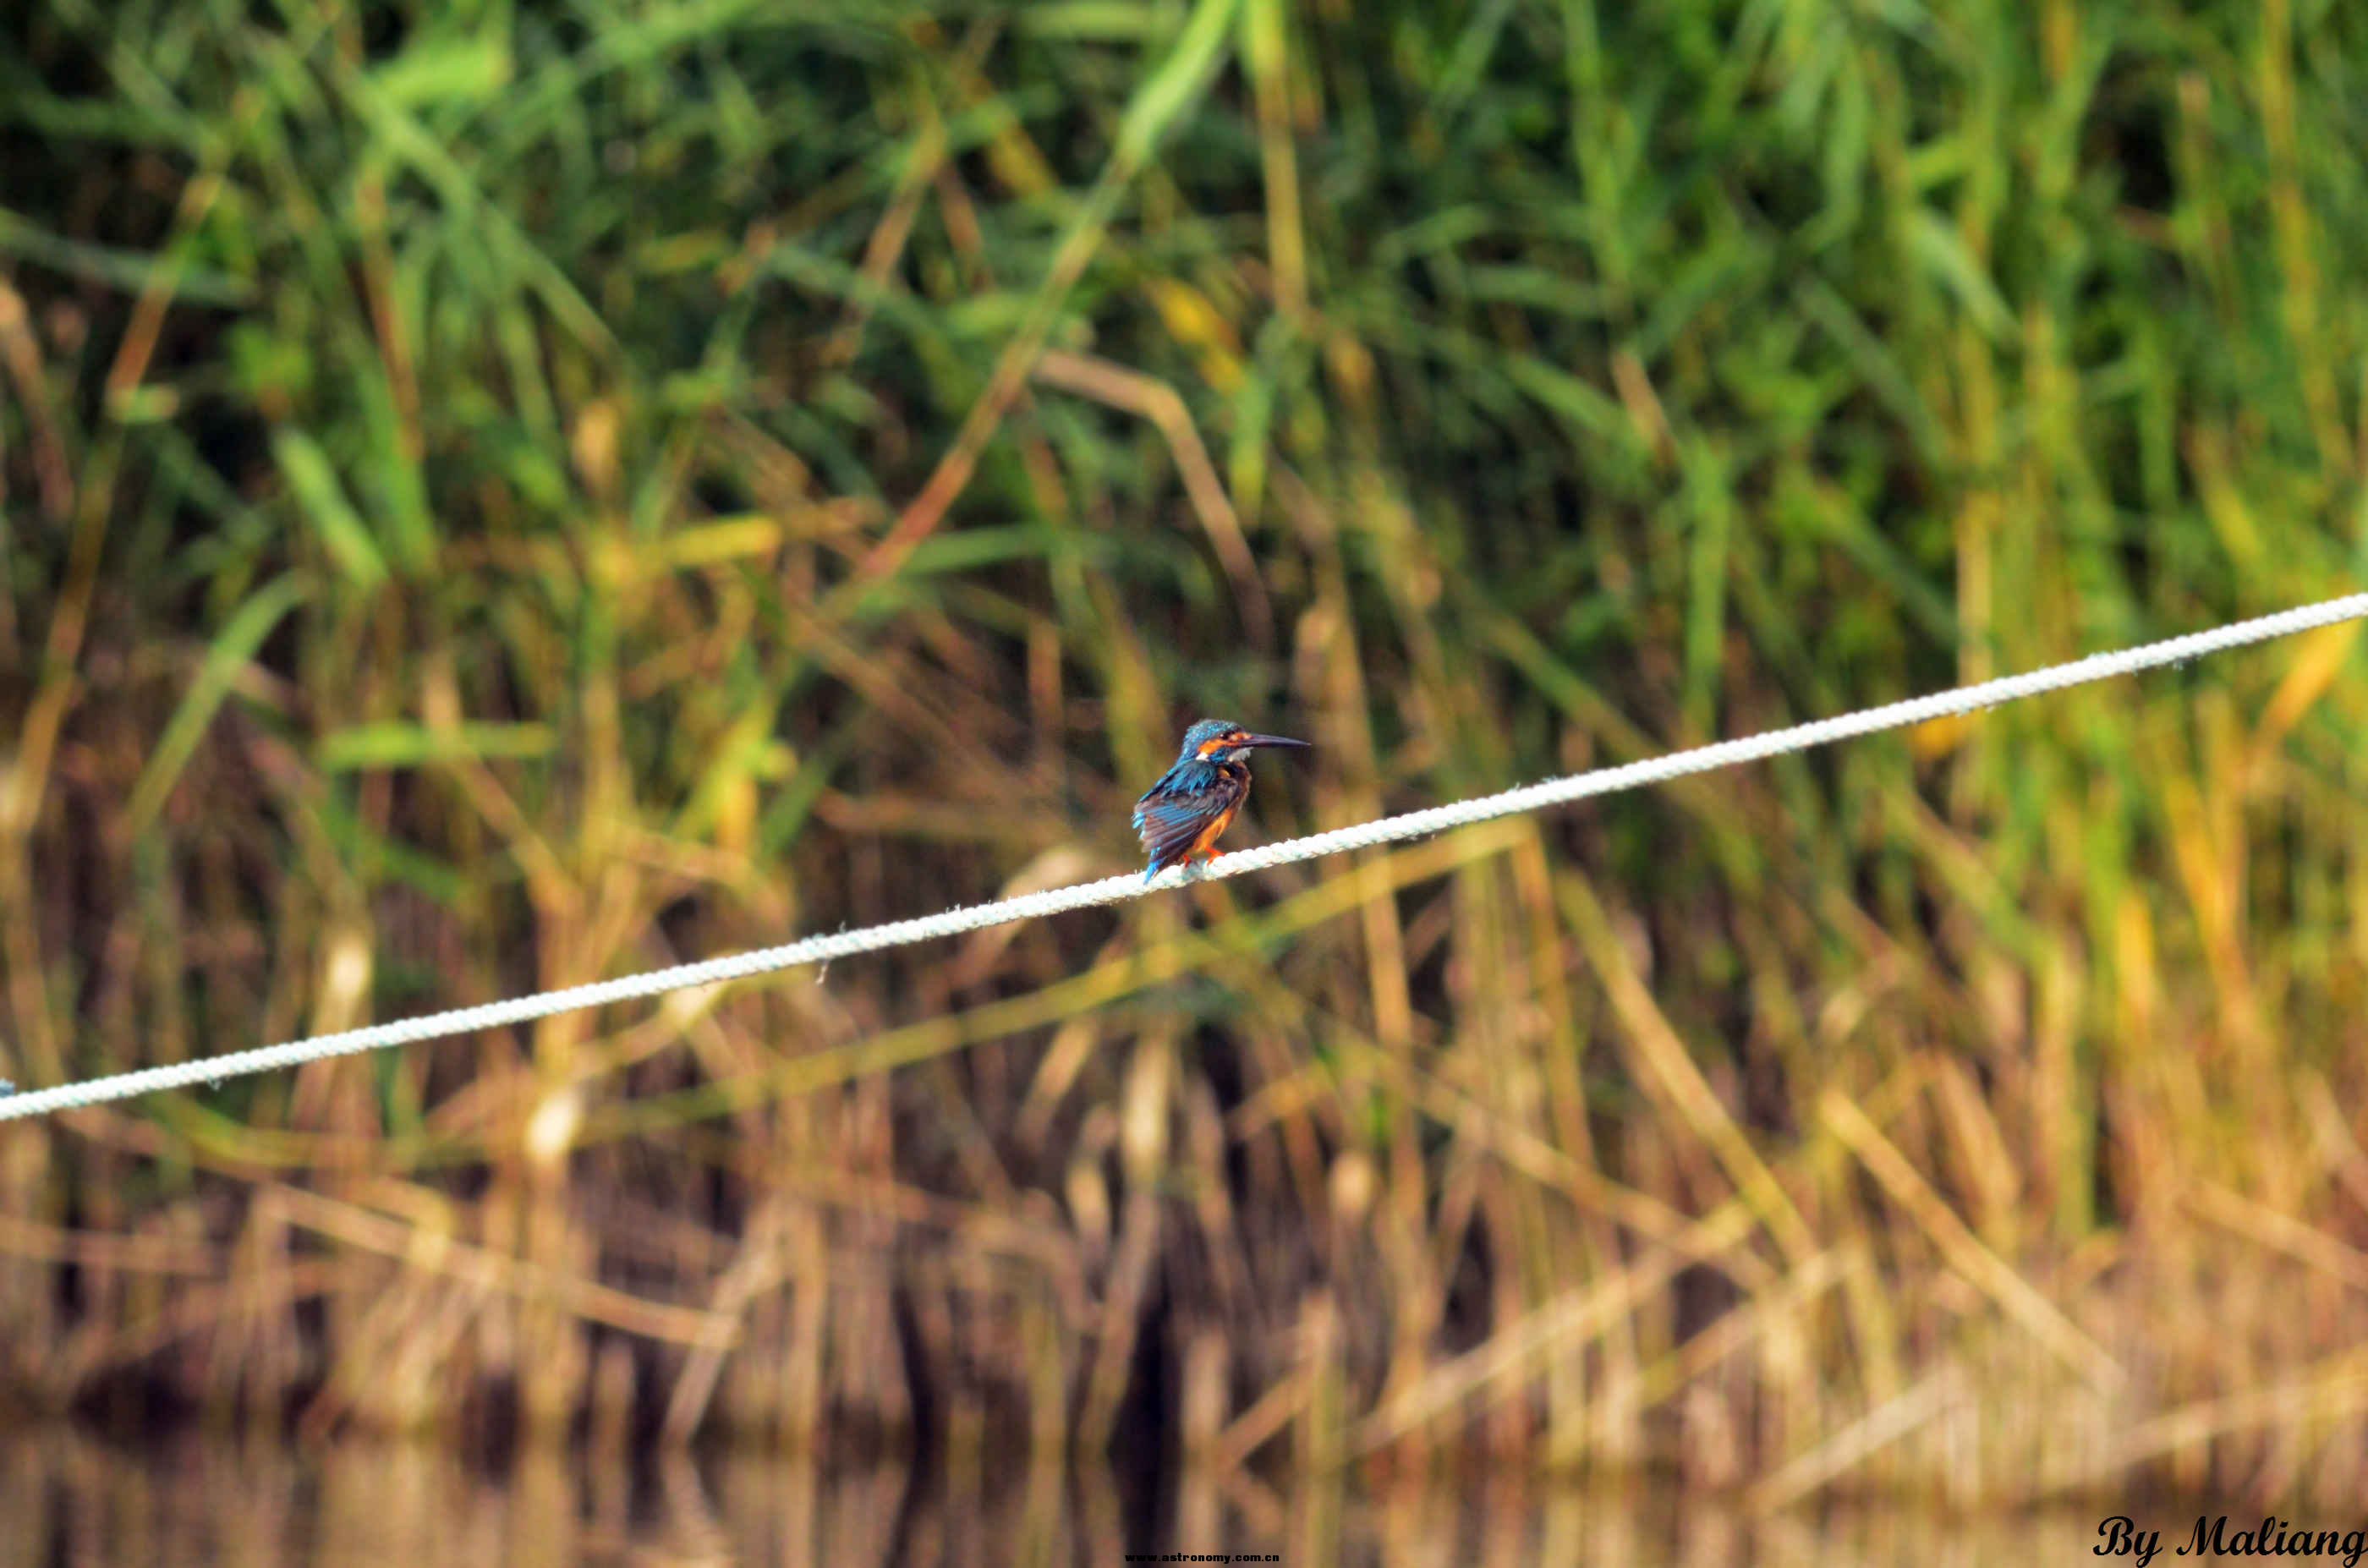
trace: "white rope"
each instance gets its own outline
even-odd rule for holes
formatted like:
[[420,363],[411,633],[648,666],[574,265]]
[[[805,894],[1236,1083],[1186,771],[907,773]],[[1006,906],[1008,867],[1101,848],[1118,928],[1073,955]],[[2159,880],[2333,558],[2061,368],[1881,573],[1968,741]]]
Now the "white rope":
[[1125,902],[1199,878],[1224,879],[1325,856],[1416,838],[1480,822],[1645,786],[2185,661],[2230,649],[2368,616],[2368,594],[2357,594],[2213,630],[1826,720],[1516,789],[1488,796],[1224,855],[1197,871],[1175,867],[1148,881],[1133,873],[857,930],[811,937],[786,945],[599,983],[0,1097],[0,1121],[302,1064],[309,1061],[487,1029],[574,1010],[834,960],[1087,907]]

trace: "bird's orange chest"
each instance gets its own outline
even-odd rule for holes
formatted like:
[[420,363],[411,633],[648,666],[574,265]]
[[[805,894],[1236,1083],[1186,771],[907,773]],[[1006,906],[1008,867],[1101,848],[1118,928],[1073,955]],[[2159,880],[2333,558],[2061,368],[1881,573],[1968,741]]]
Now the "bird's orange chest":
[[1213,846],[1228,828],[1239,811],[1241,798],[1237,795],[1214,812],[1193,841],[1188,853],[1188,857],[1207,858],[1213,855]]
[[1186,853],[1188,858],[1212,858],[1214,845],[1235,818],[1248,792],[1250,778],[1249,768],[1240,762],[1227,761],[1215,764],[1220,778],[1215,786],[1208,817]]

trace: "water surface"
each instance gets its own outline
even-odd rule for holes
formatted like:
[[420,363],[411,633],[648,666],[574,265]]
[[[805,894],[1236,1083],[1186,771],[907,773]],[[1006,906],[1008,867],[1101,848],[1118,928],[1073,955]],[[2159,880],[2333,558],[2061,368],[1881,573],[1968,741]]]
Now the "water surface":
[[518,1568],[576,1562],[814,1564],[840,1568],[974,1564],[1122,1564],[1130,1552],[1269,1553],[1300,1568],[1544,1568],[1548,1565],[1935,1564],[2089,1561],[2098,1539],[2095,1509],[1964,1518],[1905,1507],[1835,1506],[1753,1518],[1730,1500],[1689,1496],[1657,1484],[1557,1484],[1509,1476],[1375,1492],[1349,1483],[1276,1487],[1252,1479],[1182,1476],[1126,1487],[1107,1471],[1044,1469],[993,1477],[919,1476],[894,1467],[841,1468],[780,1456],[722,1452],[605,1463],[575,1451],[531,1453],[499,1467],[472,1466],[440,1447],[355,1440],[316,1448],[185,1437],[135,1450],[73,1428],[43,1427],[0,1434],[0,1568],[117,1564],[360,1565],[482,1564]]

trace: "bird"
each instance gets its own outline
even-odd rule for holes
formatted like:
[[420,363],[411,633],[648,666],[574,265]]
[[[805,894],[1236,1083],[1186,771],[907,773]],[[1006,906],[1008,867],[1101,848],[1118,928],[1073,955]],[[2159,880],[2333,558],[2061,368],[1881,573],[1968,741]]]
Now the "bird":
[[1150,858],[1145,881],[1172,866],[1214,856],[1213,844],[1231,824],[1247,796],[1252,778],[1247,758],[1254,748],[1309,746],[1309,742],[1253,733],[1229,720],[1203,719],[1186,730],[1177,761],[1139,801],[1132,821]]

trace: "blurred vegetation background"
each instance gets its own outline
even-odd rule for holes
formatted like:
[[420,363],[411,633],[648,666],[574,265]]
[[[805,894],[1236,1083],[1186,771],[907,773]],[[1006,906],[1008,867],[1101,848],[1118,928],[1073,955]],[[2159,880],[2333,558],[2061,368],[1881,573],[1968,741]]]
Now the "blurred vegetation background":
[[[1320,744],[1261,778],[1237,844],[1364,819],[2324,598],[2360,584],[2367,442],[2368,10],[2318,3],[1068,0],[1017,7],[695,0],[38,0],[0,20],[1,1074],[38,1085],[577,983],[1128,868],[1127,812],[1190,719],[1214,712]],[[1418,1469],[1476,1448],[1551,1466],[1651,1464],[1771,1504],[1840,1487],[1992,1501],[2163,1483],[2351,1502],[2368,1483],[2368,1192],[2362,664],[2347,627],[2172,673],[1383,852],[811,971],[16,1126],[0,1141],[0,1386],[14,1407],[334,1430],[927,1445],[961,1476],[993,1449]]]

